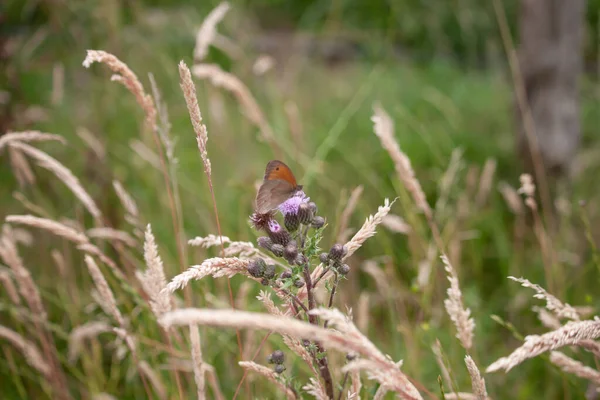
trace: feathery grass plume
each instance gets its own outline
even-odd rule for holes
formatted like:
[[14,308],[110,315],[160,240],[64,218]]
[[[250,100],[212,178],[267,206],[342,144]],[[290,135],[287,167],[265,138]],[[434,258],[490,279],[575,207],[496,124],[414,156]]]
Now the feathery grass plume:
[[338,233],[336,242],[341,243],[346,242],[348,237],[349,223],[351,217],[358,204],[359,199],[363,192],[363,186],[359,185],[352,191],[344,209],[340,217],[340,222],[337,231]]
[[296,393],[279,380],[277,374],[273,370],[269,368],[251,361],[240,361],[238,364],[243,368],[257,373],[261,375],[277,386],[286,396],[289,400],[290,399],[294,400],[298,398]]
[[210,275],[214,278],[217,278],[225,276],[230,278],[237,274],[243,274],[248,276],[247,267],[251,261],[237,258],[238,257],[224,258],[215,257],[205,260],[202,264],[193,266],[184,272],[174,277],[168,285],[165,290],[172,293],[179,289],[183,288],[192,280],[198,280]]
[[7,340],[23,354],[27,363],[43,375],[49,381],[52,377],[52,373],[50,365],[46,362],[40,352],[35,345],[35,344],[27,340],[16,332],[4,326],[0,325],[0,337],[1,337]]
[[34,184],[36,180],[32,169],[28,162],[26,157],[22,153],[22,152],[10,146],[8,148],[9,159],[11,166],[11,168],[21,188],[22,187]]
[[230,8],[229,4],[226,2],[222,2],[209,13],[203,22],[196,35],[196,41],[194,51],[194,61],[199,62],[205,58],[208,52],[208,49],[217,34],[216,27],[218,24],[224,17],[227,12]]
[[473,333],[475,326],[474,318],[470,318],[471,313],[470,309],[464,307],[462,297],[462,293],[460,289],[458,277],[447,256],[444,253],[441,257],[448,275],[450,286],[447,290],[448,297],[444,302],[445,307],[450,317],[457,329],[456,337],[460,340],[461,344],[466,350],[470,349],[472,345]]
[[125,321],[117,306],[117,304],[112,291],[95,261],[90,255],[85,255],[85,261],[90,274],[102,299],[106,305],[109,313],[120,326],[125,326]]
[[224,236],[219,236],[210,234],[206,237],[202,237],[198,236],[192,239],[188,240],[188,244],[191,246],[195,246],[203,248],[208,248],[221,245],[221,243],[225,244],[226,243],[231,243],[230,237]]
[[465,363],[467,367],[469,374],[471,378],[473,392],[476,396],[478,400],[486,400],[487,396],[485,381],[482,377],[480,372],[477,366],[471,357],[468,354],[465,358]]
[[113,179],[113,186],[118,198],[126,212],[125,219],[127,222],[135,227],[140,227],[139,217],[139,213],[137,205],[135,201],[132,196],[128,193],[119,181]]
[[550,361],[557,366],[564,372],[573,374],[581,378],[587,379],[597,385],[600,385],[600,372],[592,368],[586,366],[580,362],[573,359],[558,351],[553,351],[550,355]]
[[555,314],[557,318],[561,319],[566,318],[575,321],[579,321],[580,318],[577,312],[572,306],[567,303],[563,303],[554,296],[549,293],[539,285],[531,283],[530,281],[524,278],[518,278],[511,276],[507,278],[520,283],[524,287],[530,288],[536,291],[534,298],[545,300],[547,309]]
[[83,67],[89,68],[93,62],[103,63],[116,74],[111,77],[111,80],[116,81],[124,85],[135,97],[138,103],[144,111],[146,116],[146,122],[148,126],[153,129],[155,128],[157,112],[151,96],[145,93],[143,86],[134,72],[124,63],[115,56],[104,51],[94,50],[87,50],[87,55],[83,62]]
[[15,305],[21,305],[21,299],[18,293],[13,281],[10,273],[5,268],[7,267],[0,266],[0,282],[4,288],[11,302]]
[[382,223],[383,219],[389,212],[396,199],[391,202],[386,198],[383,206],[379,206],[376,214],[368,217],[363,225],[358,232],[354,235],[350,241],[345,244],[347,252],[343,259],[347,259],[357,250],[358,250],[367,239],[375,235],[377,226]]
[[76,134],[93,153],[94,153],[98,160],[106,160],[106,149],[104,144],[91,132],[87,128],[83,127],[76,127]]
[[183,92],[194,131],[196,134],[197,144],[200,152],[204,167],[204,170],[209,178],[211,174],[211,164],[208,155],[206,146],[208,140],[208,136],[206,127],[203,123],[203,119],[198,104],[195,86],[191,77],[190,71],[186,64],[182,61],[179,63],[180,85]]
[[389,214],[382,219],[382,225],[389,230],[395,233],[409,234],[412,230],[411,226],[407,223],[406,223],[404,219],[399,216],[393,214]]
[[355,370],[350,372],[350,376],[351,382],[350,387],[348,391],[348,400],[360,400],[360,393],[362,386],[362,384],[359,370]]
[[150,224],[148,224],[145,232],[144,253],[144,258],[147,268],[144,272],[139,274],[139,279],[145,291],[150,298],[150,305],[153,312],[157,318],[172,309],[170,296],[168,292],[164,290],[167,285],[167,281],[165,276],[162,259],[161,259]]
[[519,215],[523,214],[524,210],[523,203],[520,196],[519,197],[518,191],[507,183],[502,181],[498,185],[498,189],[509,207],[514,214]]
[[377,389],[373,397],[373,400],[383,400],[385,396],[388,392],[389,391],[386,386],[382,385]]
[[9,268],[13,271],[14,277],[18,285],[19,294],[24,298],[32,312],[44,319],[46,318],[46,311],[41,299],[37,286],[33,280],[29,271],[24,265],[16,246],[9,226],[4,225],[0,237],[0,257]]
[[485,372],[494,372],[503,369],[507,372],[524,361],[539,355],[547,351],[570,345],[580,345],[582,341],[589,339],[597,339],[600,335],[600,320],[586,320],[588,321],[570,322],[558,329],[541,335],[533,335],[525,337],[524,344],[511,353],[509,356],[500,358],[489,366]]
[[312,396],[317,400],[328,400],[330,399],[322,386],[318,381],[318,380],[311,376],[308,383],[301,388],[306,391],[306,393]]
[[129,233],[124,231],[106,227],[101,227],[99,228],[93,228],[86,231],[86,234],[89,238],[96,239],[113,240],[118,242],[122,242],[130,247],[137,247],[137,241]]
[[409,159],[401,150],[394,136],[394,127],[393,122],[388,114],[378,105],[374,105],[374,114],[371,118],[374,124],[374,131],[380,140],[382,145],[387,151],[394,162],[397,174],[399,178],[412,196],[418,208],[422,210],[429,220],[432,218],[432,212],[419,182],[416,178]]
[[239,78],[232,74],[224,71],[219,66],[212,64],[200,64],[192,66],[192,73],[200,79],[209,79],[214,86],[221,87],[234,94],[250,121],[258,127],[261,133],[263,140],[271,144],[276,142],[273,132],[264,115],[250,91]]
[[25,225],[41,229],[46,230],[77,244],[84,244],[89,243],[88,238],[82,233],[66,225],[50,219],[36,217],[31,215],[10,215],[6,217],[6,222],[13,224],[18,224]]
[[536,312],[540,321],[545,327],[553,330],[558,329],[562,325],[558,317],[557,317],[552,313],[543,307],[539,307],[535,306],[536,307],[532,307],[532,311]]
[[[446,400],[479,400],[478,396],[472,393],[463,392],[460,392],[456,393],[448,393],[444,395]],[[490,399],[491,398],[487,397],[486,400]]]
[[24,131],[20,132],[8,132],[1,136],[0,137],[0,152],[4,146],[12,142],[22,142],[45,141],[57,141],[64,145],[67,142],[64,137],[55,134],[45,133],[38,131]]
[[202,400],[206,398],[205,380],[205,364],[202,358],[202,354],[200,337],[199,330],[197,325],[189,325],[190,334],[191,350],[195,383],[197,387],[197,396],[199,400]]
[[[377,372],[376,378],[383,381],[399,394],[401,398],[410,399],[421,399],[420,394],[404,374],[400,371],[399,366],[378,350],[372,342],[358,331],[354,325],[338,311],[334,309],[317,309],[310,311],[314,315],[329,321],[330,326],[335,326],[338,330],[326,329],[291,317],[275,316],[265,314],[231,310],[187,309],[179,309],[165,314],[161,319],[166,326],[177,326],[195,324],[207,325],[219,327],[262,329],[322,343],[327,348],[333,348],[345,353],[352,351],[362,355],[369,364],[370,370]],[[355,365],[357,369],[361,369],[366,365]]]
[[480,206],[484,204],[487,199],[491,189],[494,175],[496,170],[497,164],[496,159],[488,158],[485,163],[480,178],[479,184],[478,191],[476,195],[476,204]]
[[84,339],[95,338],[102,333],[108,332],[112,332],[112,327],[105,322],[99,321],[91,321],[75,328],[70,332],[68,342],[68,355],[67,357],[70,363],[74,363],[78,358],[82,351]]
[[98,207],[92,198],[84,188],[77,177],[66,167],[48,154],[40,150],[26,144],[17,142],[14,142],[9,145],[21,151],[37,161],[38,165],[54,173],[59,180],[63,182],[80,201],[95,219],[98,224],[100,224],[102,215]]

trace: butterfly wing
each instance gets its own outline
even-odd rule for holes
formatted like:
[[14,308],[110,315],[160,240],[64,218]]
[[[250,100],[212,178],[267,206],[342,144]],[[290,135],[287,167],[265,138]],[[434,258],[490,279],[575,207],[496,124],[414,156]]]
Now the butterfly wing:
[[265,170],[264,181],[275,180],[283,180],[289,183],[295,188],[297,185],[296,179],[291,170],[286,164],[278,160],[271,160],[267,165]]
[[295,192],[296,188],[291,184],[285,180],[279,179],[264,181],[259,190],[256,199],[256,212],[260,214],[264,214],[274,209],[282,203],[284,202]]

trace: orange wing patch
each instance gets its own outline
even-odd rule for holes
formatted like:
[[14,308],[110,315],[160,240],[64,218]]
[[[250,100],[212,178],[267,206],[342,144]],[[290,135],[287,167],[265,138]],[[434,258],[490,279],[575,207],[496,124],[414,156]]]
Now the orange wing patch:
[[275,180],[279,179],[287,182],[293,186],[293,188],[297,188],[297,183],[295,178],[291,170],[287,165],[282,162],[278,160],[273,160],[268,163],[265,172],[264,180]]

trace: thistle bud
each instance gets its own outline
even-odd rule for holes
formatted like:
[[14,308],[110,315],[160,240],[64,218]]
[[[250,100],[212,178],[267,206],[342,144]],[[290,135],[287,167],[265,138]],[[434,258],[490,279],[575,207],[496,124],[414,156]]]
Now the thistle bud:
[[339,244],[334,244],[330,250],[329,254],[329,258],[333,260],[339,260],[347,253],[347,249],[343,245]]
[[283,364],[285,360],[285,356],[282,350],[276,350],[268,356],[268,361],[269,363],[278,364]]
[[324,252],[320,254],[319,257],[321,263],[326,264],[329,262],[329,254]]
[[313,214],[308,204],[304,203],[301,203],[298,208],[298,214],[299,221],[303,224],[308,224],[312,221],[313,217]]
[[277,364],[274,369],[274,371],[276,374],[280,374],[284,372],[286,369],[286,367],[285,366],[281,364]]
[[266,265],[265,269],[263,274],[264,278],[268,279],[272,279],[275,275],[276,266],[272,264],[268,264],[270,265]]
[[297,265],[303,265],[307,263],[308,261],[307,257],[304,255],[300,253],[296,256],[296,257],[294,261],[296,264]]
[[293,232],[297,230],[300,225],[300,219],[297,213],[289,213],[285,215],[284,220],[284,224],[287,230],[291,232]]
[[287,270],[280,274],[280,279],[284,280],[288,279],[292,277],[292,272],[288,270]]
[[309,202],[308,205],[314,216],[316,214],[318,210],[316,203],[312,202]]
[[256,278],[258,278],[262,277],[265,269],[266,264],[265,264],[264,260],[263,260],[259,258],[254,260],[248,265],[247,270],[250,275]]
[[290,233],[285,230],[282,229],[276,232],[269,232],[269,236],[271,239],[275,244],[279,244],[283,246],[287,245],[291,239]]
[[285,248],[283,253],[284,257],[288,262],[293,263],[296,258],[298,254],[298,250],[297,246],[294,242],[290,242]]
[[266,278],[262,278],[261,280],[261,284],[264,286],[268,286],[269,284],[269,280]]
[[257,242],[259,246],[266,249],[271,251],[273,245],[273,241],[268,237],[264,236],[257,238]]
[[346,275],[350,272],[350,266],[347,264],[343,264],[337,269],[340,274],[345,276]]
[[299,279],[294,282],[294,286],[298,288],[302,288],[305,284],[305,282],[301,279]]
[[273,244],[270,250],[276,257],[281,257],[283,254],[284,250],[284,246],[280,244]]
[[313,226],[313,227],[318,229],[323,227],[325,223],[325,219],[324,218],[320,216],[315,216],[317,217],[314,217],[311,225]]

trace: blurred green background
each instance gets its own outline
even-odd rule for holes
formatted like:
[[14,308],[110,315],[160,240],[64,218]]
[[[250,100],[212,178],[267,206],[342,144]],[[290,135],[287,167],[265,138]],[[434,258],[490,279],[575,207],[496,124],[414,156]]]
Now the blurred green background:
[[[200,106],[209,134],[208,148],[223,235],[239,240],[256,240],[248,224],[257,183],[268,160],[280,156],[292,169],[329,223],[324,247],[334,243],[341,214],[351,190],[361,184],[365,189],[349,226],[356,228],[388,198],[401,197],[391,210],[413,226],[413,234],[406,236],[382,228],[353,258],[351,278],[343,284],[337,306],[356,308],[362,292],[371,297],[366,335],[395,360],[404,359],[403,370],[439,397],[438,368],[430,346],[439,338],[461,391],[471,390],[463,353],[443,306],[447,282],[438,259],[425,289],[415,284],[420,262],[426,259],[431,235],[395,174],[393,163],[372,131],[372,105],[379,102],[394,119],[397,140],[410,159],[431,205],[436,205],[436,218],[454,256],[467,306],[471,308],[476,324],[474,357],[481,369],[518,346],[517,331],[524,335],[545,332],[531,307],[543,305],[529,291],[506,279],[507,275],[523,276],[545,287],[542,255],[528,216],[513,214],[497,188],[501,181],[518,188],[523,165],[515,150],[512,82],[492,2],[407,0],[403,1],[236,1],[218,29],[227,45],[212,47],[205,62],[215,63],[242,79],[258,102],[282,150],[273,153],[232,95],[206,81],[196,80]],[[5,0],[0,9],[0,132],[36,129],[65,136],[69,145],[38,144],[43,149],[70,168],[96,200],[113,227],[125,229],[122,210],[112,189],[112,180],[119,179],[138,202],[143,222],[152,224],[170,278],[179,271],[171,214],[152,138],[143,128],[143,113],[127,90],[112,82],[105,66],[81,67],[88,48],[109,51],[128,64],[150,93],[149,73],[155,78],[165,104],[175,145],[176,168],[186,237],[217,233],[209,191],[179,83],[177,64],[181,60],[192,66],[196,31],[216,2],[165,1]],[[591,244],[600,237],[598,195],[600,103],[600,0],[588,0],[584,49],[585,73],[581,78],[582,149],[576,160],[576,172],[555,191],[561,228],[552,234],[552,245],[559,257],[554,294],[573,305],[597,305],[598,266],[593,263]],[[47,234],[34,232],[34,245],[20,249],[44,297],[57,330],[65,334],[99,312],[86,307],[93,301],[85,290],[91,286],[78,251]],[[16,180],[6,153],[0,154],[0,216],[31,213],[13,194],[19,192],[54,218],[69,217],[89,228],[93,222],[63,185],[44,169],[34,168],[37,183],[22,185]],[[492,398],[582,398],[588,383],[563,374],[543,357],[528,361],[510,373],[485,375]],[[141,398],[144,389],[125,373],[130,365],[114,363],[103,345],[86,363],[66,367],[73,387],[85,398],[97,390],[115,394],[120,398]],[[203,328],[204,359],[215,367],[226,398],[231,398],[242,373],[236,365],[235,332]],[[5,399],[44,394],[31,370],[0,360],[0,384]],[[148,310],[131,321],[133,332],[149,339],[141,344],[175,396],[174,384],[163,368],[166,356],[151,346],[150,337],[160,338]],[[193,305],[200,307],[227,307],[225,282],[208,280],[193,283]],[[66,294],[47,255],[53,248],[64,252],[74,272],[68,283],[80,291],[79,295]],[[394,293],[386,298],[371,276],[362,269],[365,260],[375,260],[385,274]],[[445,193],[441,182],[453,154],[462,151],[456,178]],[[1,323],[28,331],[14,316],[3,291]],[[490,189],[481,188],[481,174],[488,159],[498,162]],[[275,398],[275,390],[259,378],[251,380],[257,398]],[[513,35],[517,24],[517,1],[502,1]],[[275,65],[262,75],[253,68],[258,57],[268,53]],[[260,288],[253,286],[243,302],[249,310],[264,311],[254,297]],[[216,253],[188,250],[188,266]],[[121,293],[122,312],[138,312],[134,303]],[[575,357],[592,366],[594,358],[580,350]],[[492,319],[493,314],[514,325],[514,332]],[[88,131],[98,142],[91,147],[83,133]],[[254,349],[263,335],[246,338]],[[57,334],[58,347],[66,350],[66,338]],[[302,179],[309,168],[315,171],[307,182]],[[234,291],[239,291],[242,280],[233,279]],[[281,344],[274,338],[267,347],[275,349]],[[193,395],[193,378],[186,377]]]

